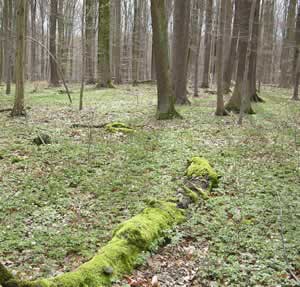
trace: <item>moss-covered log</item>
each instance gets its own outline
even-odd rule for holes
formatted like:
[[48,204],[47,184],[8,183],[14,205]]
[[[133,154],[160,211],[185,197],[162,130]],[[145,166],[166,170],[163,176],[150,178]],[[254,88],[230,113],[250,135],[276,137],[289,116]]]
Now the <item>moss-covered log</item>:
[[175,206],[177,204],[166,202],[155,202],[150,203],[149,207],[144,209],[142,213],[123,223],[114,231],[114,235],[111,241],[96,254],[92,260],[80,266],[77,270],[49,279],[43,279],[31,282],[27,281],[18,281],[14,279],[10,280],[3,280],[2,285],[4,287],[94,287],[109,286],[114,279],[132,271],[136,264],[137,260],[143,251],[149,250],[150,246],[161,237],[166,230],[170,229],[174,225],[184,220],[183,212]]

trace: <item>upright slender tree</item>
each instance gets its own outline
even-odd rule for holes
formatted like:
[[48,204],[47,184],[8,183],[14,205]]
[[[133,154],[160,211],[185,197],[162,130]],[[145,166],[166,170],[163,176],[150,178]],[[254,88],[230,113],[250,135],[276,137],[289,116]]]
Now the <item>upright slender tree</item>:
[[239,16],[240,18],[239,8],[240,4],[238,0],[235,0],[234,3],[235,8],[234,9],[234,15],[233,26],[230,45],[230,50],[226,59],[225,60],[224,75],[223,80],[224,78],[224,93],[229,93],[230,91],[231,83],[235,65],[236,57],[236,53],[238,41],[239,29]]
[[141,5],[140,0],[134,0],[134,14],[132,38],[132,82],[135,87],[138,83],[138,79],[139,59],[139,44],[140,46],[139,39],[139,25],[140,21],[139,17],[140,7]]
[[120,84],[122,83],[121,72],[121,31],[122,27],[121,18],[121,0],[115,0],[115,41],[116,39],[114,52],[115,68],[115,82],[116,84]]
[[4,0],[3,15],[4,32],[5,36],[4,55],[5,53],[4,62],[5,73],[6,89],[6,93],[8,96],[11,92],[12,70],[12,53],[13,49],[12,32],[13,9],[12,5],[12,1],[8,0]]
[[293,100],[299,101],[300,100],[298,92],[299,88],[300,72],[300,62],[299,58],[300,48],[300,0],[298,0],[298,8],[296,22],[296,34],[295,38],[296,40],[296,44],[294,50],[294,59],[293,63],[294,77],[294,91],[292,99]]
[[95,78],[95,68],[94,70],[95,65],[93,53],[93,47],[95,44],[95,23],[94,18],[95,0],[86,0],[85,19],[85,38],[86,64],[86,80],[87,84],[94,84],[96,83]]
[[17,3],[16,31],[16,60],[15,67],[16,85],[15,98],[14,105],[12,111],[12,116],[21,116],[25,114],[24,101],[24,75],[26,52],[26,25],[27,19],[26,15],[27,11],[27,0],[19,0]]
[[195,0],[195,8],[193,8],[197,10],[197,23],[198,31],[196,39],[196,50],[195,54],[194,73],[194,97],[199,97],[199,89],[198,85],[199,81],[199,68],[200,54],[201,48],[202,32],[204,8],[203,1],[201,0]]
[[97,88],[108,88],[112,87],[111,79],[110,62],[110,0],[99,0],[98,33],[98,71]]
[[173,93],[172,92],[171,79],[168,48],[169,46],[168,41],[166,8],[165,5],[165,1],[157,0],[151,0],[151,10],[153,33],[153,38],[155,58],[157,77],[158,101],[157,115],[157,119],[162,120],[171,119],[175,117],[179,117],[179,114],[175,110]]
[[225,0],[221,0],[219,4],[219,13],[218,22],[217,43],[217,67],[216,65],[217,73],[217,104],[216,115],[218,116],[222,116],[227,114],[224,107],[223,90],[223,47],[224,27],[226,11],[226,4]]
[[[38,68],[37,61],[37,50],[36,43],[33,41],[32,40],[30,44],[31,46],[31,80],[33,81],[37,80],[38,73],[37,68]],[[37,0],[32,0],[30,1],[31,21],[31,37],[34,39],[38,38],[37,37],[37,30],[36,26],[37,18]]]
[[189,41],[190,12],[191,10],[191,0],[175,0],[174,15],[173,39],[172,52],[172,74],[174,93],[176,99],[176,103],[182,105],[190,103],[187,97],[187,81],[188,63]]
[[[248,67],[246,68],[246,63],[247,50],[249,38],[250,29],[249,28],[249,22],[251,11],[251,0],[246,0],[239,3],[241,5],[240,10],[240,30],[239,34],[238,57],[238,63],[236,83],[234,89],[233,94],[229,101],[226,105],[226,110],[237,112],[241,112],[240,111],[242,100],[242,92],[244,80],[248,78],[248,73],[246,78],[244,75],[246,70],[248,71]],[[246,103],[244,107],[244,113],[253,113],[249,99]]]
[[50,66],[50,86],[56,87],[59,86],[59,79],[57,65],[56,57],[57,55],[57,50],[56,46],[57,46],[56,36],[57,22],[58,4],[58,0],[51,0],[50,4],[50,8],[49,35],[49,48],[50,52],[53,56],[54,57],[50,56],[49,58]]
[[279,82],[280,87],[286,88],[290,87],[291,84],[293,80],[292,69],[288,68],[290,67],[289,62],[291,61],[293,48],[295,44],[295,20],[296,12],[297,0],[288,0],[288,13],[285,25],[285,33],[283,41],[281,56],[280,63],[280,84]]
[[208,88],[209,86],[209,79],[210,63],[212,36],[212,22],[213,4],[213,0],[206,0],[206,8],[205,29],[205,40],[204,38],[205,45],[204,62],[203,75],[201,87],[204,88]]

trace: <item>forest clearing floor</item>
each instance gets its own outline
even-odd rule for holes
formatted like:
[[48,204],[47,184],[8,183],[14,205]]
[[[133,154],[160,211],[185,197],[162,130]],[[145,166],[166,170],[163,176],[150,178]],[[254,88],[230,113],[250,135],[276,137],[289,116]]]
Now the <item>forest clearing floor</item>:
[[[11,119],[8,113],[0,113],[0,261],[21,277],[30,279],[53,276],[72,270],[92,257],[111,237],[111,233],[117,224],[140,212],[149,198],[164,198],[173,196],[183,180],[188,158],[195,156],[205,156],[221,176],[219,187],[213,190],[208,198],[189,210],[189,220],[170,234],[171,242],[168,246],[158,249],[156,255],[146,254],[140,260],[145,263],[132,275],[114,286],[149,286],[153,276],[157,275],[161,286],[298,286],[291,273],[300,278],[300,104],[290,101],[291,91],[267,87],[261,94],[267,103],[254,105],[257,114],[246,118],[242,127],[238,126],[236,116],[214,117],[215,95],[202,93],[200,99],[193,99],[192,106],[178,108],[184,120],[155,121],[156,97],[155,85],[142,85],[136,88],[125,86],[110,90],[95,90],[91,87],[87,88],[84,99],[85,109],[78,113],[78,86],[73,87],[74,104],[70,106],[66,95],[54,89],[42,89],[33,93],[32,86],[28,88],[26,102],[31,107],[26,118]],[[97,125],[111,122],[123,122],[136,129],[133,134],[109,133],[106,129],[86,128],[72,128],[73,124]],[[49,134],[52,139],[52,144],[36,146],[31,141],[40,134]],[[4,96],[4,88],[0,87],[0,109],[11,107],[13,96]]]

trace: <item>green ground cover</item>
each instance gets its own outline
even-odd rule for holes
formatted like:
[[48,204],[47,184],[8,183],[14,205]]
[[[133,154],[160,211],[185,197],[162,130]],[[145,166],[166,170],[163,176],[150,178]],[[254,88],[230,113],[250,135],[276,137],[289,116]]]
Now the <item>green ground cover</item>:
[[[193,100],[193,106],[178,108],[185,119],[159,122],[155,120],[156,99],[154,86],[143,85],[137,88],[126,86],[111,90],[98,91],[88,87],[85,96],[85,110],[78,113],[78,87],[73,88],[74,105],[70,107],[66,95],[52,89],[45,89],[32,94],[29,86],[26,101],[31,108],[26,118],[10,119],[7,113],[0,113],[0,259],[16,273],[28,279],[53,276],[73,269],[89,259],[109,240],[116,225],[141,211],[150,197],[159,199],[173,196],[182,182],[188,159],[194,156],[205,156],[222,177],[219,185],[200,206],[185,225],[185,231],[198,240],[209,241],[207,264],[198,275],[206,282],[214,281],[221,286],[296,286],[289,269],[299,277],[300,263],[300,187],[300,104],[289,101],[290,91],[267,88],[261,93],[268,103],[253,106],[258,114],[246,118],[243,127],[236,126],[236,116],[220,118],[214,116],[215,96],[203,94],[200,99]],[[96,125],[113,122],[122,122],[135,129],[134,133],[110,133],[107,129],[72,128],[73,123]],[[53,144],[37,146],[31,142],[35,137],[45,133],[51,136]],[[13,98],[6,96],[0,91],[0,107],[10,107]],[[174,234],[178,238],[183,234]]]

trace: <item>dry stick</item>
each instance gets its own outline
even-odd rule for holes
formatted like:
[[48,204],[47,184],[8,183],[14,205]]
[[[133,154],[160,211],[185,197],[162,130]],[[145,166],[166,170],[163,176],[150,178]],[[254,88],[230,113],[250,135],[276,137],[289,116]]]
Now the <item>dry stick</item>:
[[238,123],[240,125],[242,125],[244,113],[245,106],[249,91],[248,84],[249,63],[251,53],[252,39],[253,34],[252,36],[254,18],[256,6],[256,1],[258,0],[254,0],[252,3],[250,16],[249,23],[249,38],[247,48],[246,58],[245,65],[245,69],[243,79],[242,98],[241,106],[240,109],[240,113]]
[[105,127],[109,124],[108,123],[104,123],[104,124],[95,125],[85,124],[73,124],[72,123],[71,128],[93,128],[100,129]]
[[56,59],[56,58],[44,44],[33,38],[29,36],[26,36],[26,38],[33,42],[37,43],[39,45],[46,50],[46,51],[54,61],[56,63],[57,67],[57,69],[60,75],[67,94],[70,102],[72,105],[72,99],[67,85],[65,80],[64,75],[60,66],[60,65]]

